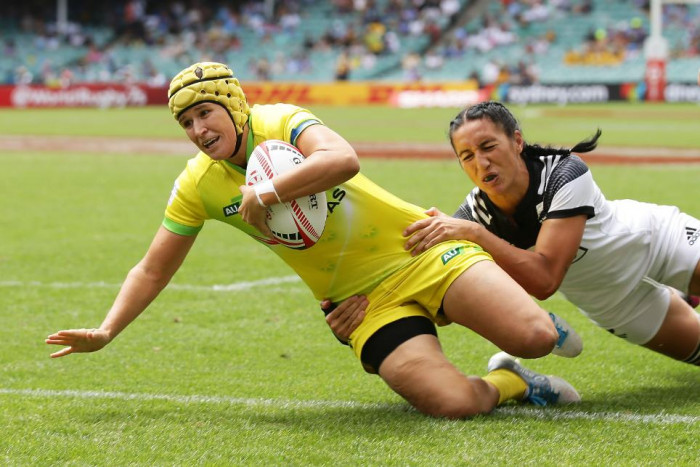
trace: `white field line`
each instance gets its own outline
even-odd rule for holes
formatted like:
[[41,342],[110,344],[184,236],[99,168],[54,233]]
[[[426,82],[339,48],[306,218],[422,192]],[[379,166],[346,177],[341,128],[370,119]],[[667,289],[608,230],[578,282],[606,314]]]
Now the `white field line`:
[[[245,290],[261,286],[278,285],[286,283],[291,283],[302,282],[298,276],[282,276],[263,279],[255,281],[245,281],[228,284],[202,285],[184,284],[169,284],[166,289],[177,290],[209,291],[220,292],[228,292]],[[117,283],[95,282],[52,282],[30,281],[0,281],[0,287],[34,287],[63,289],[74,288],[120,288],[121,284]]]
[[495,409],[497,413],[506,415],[519,416],[524,416],[546,420],[582,420],[616,422],[624,422],[665,425],[674,424],[689,425],[700,424],[700,416],[672,414],[663,412],[656,414],[650,414],[607,412],[558,411],[554,412],[530,407],[506,407]]
[[[164,401],[182,404],[208,404],[241,405],[247,407],[270,407],[286,409],[335,409],[339,408],[362,409],[405,409],[405,404],[393,404],[365,403],[350,401],[316,400],[296,400],[253,398],[241,398],[221,396],[159,394],[113,392],[66,390],[24,389],[0,388],[0,395],[8,395],[43,398],[106,399],[129,401]],[[582,411],[524,407],[507,407],[495,409],[494,414],[505,416],[527,417],[542,420],[577,420],[617,422],[658,425],[691,425],[700,424],[700,416],[673,414],[663,412],[656,414],[620,413],[616,412],[586,412]]]

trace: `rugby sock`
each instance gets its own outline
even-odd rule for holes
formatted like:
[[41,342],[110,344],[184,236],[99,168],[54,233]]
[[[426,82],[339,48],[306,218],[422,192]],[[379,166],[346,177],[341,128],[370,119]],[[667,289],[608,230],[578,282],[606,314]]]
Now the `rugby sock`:
[[519,375],[512,371],[505,369],[497,369],[490,372],[485,376],[482,379],[490,383],[496,387],[499,392],[499,397],[498,406],[509,400],[513,399],[518,400],[522,400],[527,389],[527,384]]
[[700,342],[699,344],[691,355],[682,362],[688,363],[692,365],[700,366]]

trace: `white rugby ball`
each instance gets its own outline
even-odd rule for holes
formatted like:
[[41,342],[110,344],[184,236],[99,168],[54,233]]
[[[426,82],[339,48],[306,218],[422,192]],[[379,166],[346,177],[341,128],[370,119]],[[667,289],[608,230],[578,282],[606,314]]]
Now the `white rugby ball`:
[[[274,243],[295,249],[305,249],[311,247],[318,241],[324,230],[327,214],[326,193],[323,192],[301,197],[289,202],[270,205],[267,210],[267,224],[274,236]],[[268,140],[257,146],[253,151],[248,161],[246,172],[246,185],[252,186],[260,182],[273,179],[278,175],[292,169],[304,161],[304,157],[296,147],[283,141],[275,140]]]

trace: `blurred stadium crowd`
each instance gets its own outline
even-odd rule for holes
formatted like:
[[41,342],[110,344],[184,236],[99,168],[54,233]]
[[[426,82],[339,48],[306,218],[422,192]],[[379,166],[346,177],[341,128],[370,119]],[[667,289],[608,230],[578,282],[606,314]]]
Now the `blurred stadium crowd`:
[[[67,0],[67,22],[57,21],[57,7],[50,1],[26,0],[5,5],[0,20],[0,84],[41,84],[61,87],[78,82],[139,82],[162,86],[180,69],[196,61],[211,60],[229,63],[242,81],[293,81],[322,82],[341,80],[418,81],[422,82],[474,80],[482,85],[496,83],[612,83],[643,80],[645,65],[642,45],[649,32],[649,6],[646,0],[265,0],[230,1],[216,0],[117,0],[97,4],[88,0]],[[664,5],[664,32],[672,52],[667,68],[667,81],[694,82],[700,65],[700,5]]]

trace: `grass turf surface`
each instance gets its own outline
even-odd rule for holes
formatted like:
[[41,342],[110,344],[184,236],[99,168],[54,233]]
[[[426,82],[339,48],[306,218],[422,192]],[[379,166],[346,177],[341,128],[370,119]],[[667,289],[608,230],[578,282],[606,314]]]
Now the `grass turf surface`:
[[[99,325],[128,269],[140,259],[160,221],[173,179],[183,167],[184,158],[88,154],[4,152],[0,157],[0,195],[5,201],[0,223],[0,336],[4,345],[0,357],[0,462],[7,464],[138,465],[236,464],[245,465],[371,464],[375,465],[538,464],[696,465],[699,457],[700,377],[698,370],[620,341],[590,323],[558,295],[545,302],[545,307],[566,317],[584,337],[585,353],[573,360],[550,357],[530,362],[531,368],[565,377],[581,391],[585,402],[575,407],[536,409],[512,405],[469,421],[431,420],[415,412],[376,377],[364,374],[348,349],[335,343],[313,299],[300,282],[284,281],[265,287],[253,284],[229,291],[213,289],[214,284],[235,284],[291,276],[291,270],[263,248],[227,226],[208,224],[170,288],[110,346],[98,353],[50,360],[43,338],[55,329]],[[593,166],[593,174],[609,198],[627,197],[676,205],[696,216],[700,215],[699,166]],[[453,161],[366,161],[362,163],[365,174],[401,197],[424,206],[435,205],[451,213],[470,187]],[[483,374],[488,357],[498,349],[466,329],[453,325],[439,330],[447,355],[468,374]],[[48,128],[35,117],[35,128]]]
[[[577,142],[594,133],[599,126],[604,132],[600,145],[621,146],[698,148],[697,124],[700,120],[700,106],[695,104],[671,104],[659,105],[641,103],[637,104],[601,104],[562,106],[513,106],[512,110],[521,123],[527,141],[573,146]],[[0,134],[29,134],[144,137],[181,139],[183,135],[165,106],[157,107],[99,110],[89,109],[50,109],[0,110]],[[384,107],[357,107],[348,108],[330,107],[315,107],[311,108],[324,122],[352,142],[408,142],[447,143],[448,122],[457,114],[459,109],[439,108],[408,110]]]

